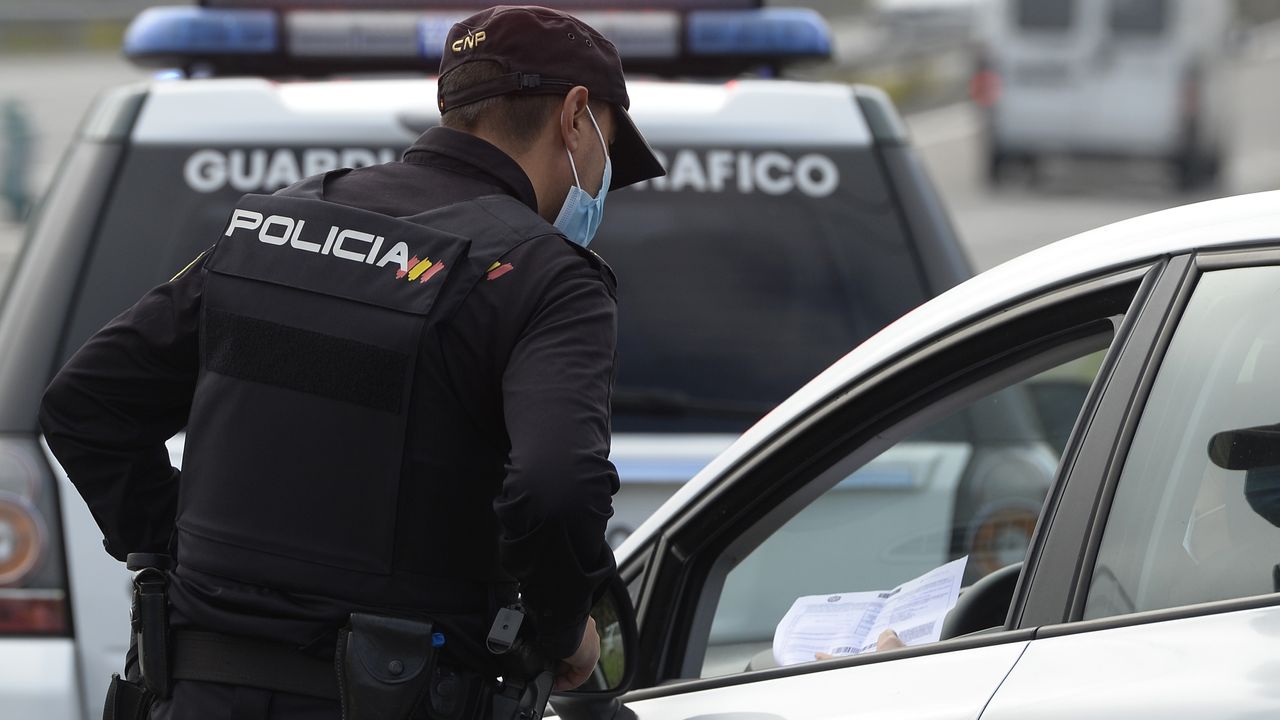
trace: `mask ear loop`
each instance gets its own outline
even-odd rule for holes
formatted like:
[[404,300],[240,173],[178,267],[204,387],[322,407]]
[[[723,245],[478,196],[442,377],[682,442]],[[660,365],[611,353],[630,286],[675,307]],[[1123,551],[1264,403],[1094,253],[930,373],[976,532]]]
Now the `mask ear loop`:
[[[575,186],[581,189],[581,185],[576,168],[576,164],[574,160],[571,152],[566,144],[566,152],[569,159],[574,177]],[[561,122],[563,122],[563,112],[562,110],[561,118]],[[589,107],[587,112],[590,112]]]
[[609,156],[609,148],[603,137],[602,133],[589,106],[586,107],[590,118],[597,133],[597,135],[602,145],[603,151],[607,159]]

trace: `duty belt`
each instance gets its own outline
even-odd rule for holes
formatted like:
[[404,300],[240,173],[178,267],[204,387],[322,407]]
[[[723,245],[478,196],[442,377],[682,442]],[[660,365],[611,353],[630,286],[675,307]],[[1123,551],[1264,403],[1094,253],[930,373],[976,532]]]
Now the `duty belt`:
[[288,645],[200,631],[176,630],[172,632],[171,675],[174,680],[192,680],[239,685],[337,701],[339,694],[335,669],[331,662],[304,654]]

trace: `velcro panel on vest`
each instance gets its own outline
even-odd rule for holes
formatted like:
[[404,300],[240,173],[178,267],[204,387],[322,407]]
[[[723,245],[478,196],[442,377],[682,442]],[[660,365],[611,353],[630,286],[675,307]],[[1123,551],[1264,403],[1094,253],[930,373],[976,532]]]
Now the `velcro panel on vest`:
[[351,577],[366,576],[371,587],[391,573],[408,412],[419,346],[434,308],[452,295],[451,269],[465,282],[474,274],[468,266],[469,239],[386,216],[309,199],[247,196],[238,206],[209,263],[203,299],[202,364],[189,423],[179,510],[179,559],[197,570],[287,590],[331,594],[338,585],[358,594]]
[[357,404],[391,413],[399,413],[403,407],[402,385],[412,361],[409,356],[367,343],[306,330],[210,308],[205,312],[204,327],[206,340],[205,369],[225,375]]

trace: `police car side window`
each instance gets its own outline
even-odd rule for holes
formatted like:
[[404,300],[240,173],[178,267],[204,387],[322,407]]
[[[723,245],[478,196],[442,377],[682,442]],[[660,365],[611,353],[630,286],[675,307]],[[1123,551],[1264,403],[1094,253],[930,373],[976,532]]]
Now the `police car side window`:
[[1252,267],[1208,272],[1200,279],[1161,364],[1126,459],[1107,520],[1083,615],[1088,619],[1273,593],[1280,587],[1280,428],[1269,428],[1280,421],[1280,319],[1273,310],[1280,299],[1280,267]]
[[[951,561],[966,557],[965,585],[1023,559],[1068,433],[1076,420],[1111,338],[1108,334],[1067,358],[1055,356],[1052,366],[1031,377],[967,403],[851,471],[838,463],[824,475],[839,473],[842,479],[779,528],[728,573],[716,609],[702,669],[703,678],[769,666],[775,629],[797,597],[891,589]],[[942,621],[895,627],[909,646],[938,639]]]

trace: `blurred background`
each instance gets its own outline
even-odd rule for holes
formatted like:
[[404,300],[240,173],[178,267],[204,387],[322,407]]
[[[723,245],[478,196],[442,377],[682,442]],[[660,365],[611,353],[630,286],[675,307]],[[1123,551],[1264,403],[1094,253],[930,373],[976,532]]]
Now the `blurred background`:
[[[1202,17],[1173,12],[1174,0],[1115,0],[1100,17],[1097,0],[776,0],[770,4],[812,7],[828,18],[835,36],[835,59],[792,71],[792,77],[866,82],[885,88],[899,105],[977,269],[983,269],[1045,243],[1125,217],[1206,198],[1274,188],[1280,181],[1280,134],[1271,131],[1280,108],[1275,79],[1280,68],[1280,0],[1217,0],[1198,4]],[[131,17],[154,3],[147,0],[3,0],[0,9],[0,272],[20,247],[25,214],[52,179],[59,158],[87,107],[99,90],[147,76],[148,71],[131,66],[120,54],[121,36]],[[1162,93],[1177,93],[1180,114],[1151,115]]]

